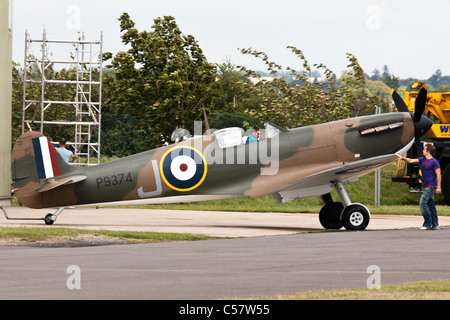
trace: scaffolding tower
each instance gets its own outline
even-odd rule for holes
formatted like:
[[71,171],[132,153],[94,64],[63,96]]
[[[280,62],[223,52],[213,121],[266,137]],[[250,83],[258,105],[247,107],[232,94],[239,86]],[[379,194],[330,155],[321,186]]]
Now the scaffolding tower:
[[44,29],[42,39],[36,40],[32,39],[26,30],[25,35],[25,51],[23,81],[22,134],[26,129],[39,131],[56,142],[62,137],[68,140],[71,151],[79,156],[73,163],[80,166],[100,164],[101,103],[102,81],[102,32],[100,36],[100,40],[86,41],[83,34],[76,40],[48,40]]

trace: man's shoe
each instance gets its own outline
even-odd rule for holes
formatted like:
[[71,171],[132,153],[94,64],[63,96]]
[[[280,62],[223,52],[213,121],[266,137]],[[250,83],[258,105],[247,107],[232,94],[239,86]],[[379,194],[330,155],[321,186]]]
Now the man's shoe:
[[420,230],[428,230],[430,228],[425,227],[421,227]]

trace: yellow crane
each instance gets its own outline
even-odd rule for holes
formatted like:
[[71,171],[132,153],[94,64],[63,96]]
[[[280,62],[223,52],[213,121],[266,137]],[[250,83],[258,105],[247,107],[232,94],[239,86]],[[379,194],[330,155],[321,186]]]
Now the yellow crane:
[[[424,114],[434,122],[430,130],[426,132],[424,137],[427,141],[432,143],[436,148],[436,152],[435,157],[441,165],[442,179],[441,185],[443,194],[447,202],[450,203],[450,166],[447,165],[450,164],[450,92],[427,92],[427,97]],[[395,182],[405,182],[414,190],[420,189],[421,181],[420,182],[421,175],[419,165],[406,164],[403,160],[399,160],[397,164],[397,172],[396,177],[391,180]],[[420,89],[423,88],[427,89],[426,83],[420,82],[414,82],[411,87],[413,90],[404,92],[404,101],[406,105],[411,112],[415,112],[415,102]],[[416,151],[421,149],[422,146],[418,148],[414,145],[408,153],[408,157],[417,157],[422,155]]]

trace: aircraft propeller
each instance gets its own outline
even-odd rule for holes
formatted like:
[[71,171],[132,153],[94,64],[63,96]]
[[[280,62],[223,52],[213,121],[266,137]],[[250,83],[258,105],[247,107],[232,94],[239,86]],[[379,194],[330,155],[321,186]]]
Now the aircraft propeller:
[[404,100],[400,97],[398,93],[392,89],[391,94],[397,109],[400,112],[406,112],[410,113],[414,123],[415,133],[415,139],[416,143],[419,142],[421,137],[430,129],[432,125],[432,121],[427,117],[422,115],[424,111],[426,105],[427,91],[424,87],[419,92],[415,102],[415,113],[410,112]]

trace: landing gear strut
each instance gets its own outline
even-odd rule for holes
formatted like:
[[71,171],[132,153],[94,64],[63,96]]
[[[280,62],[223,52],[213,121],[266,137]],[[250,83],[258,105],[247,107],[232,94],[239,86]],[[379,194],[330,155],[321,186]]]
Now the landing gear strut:
[[351,202],[345,189],[342,182],[338,181],[336,182],[332,182],[342,202],[334,202],[332,199],[330,193],[322,196],[325,202],[325,204],[319,213],[319,220],[322,226],[327,229],[339,229],[343,226],[348,230],[364,230],[368,225],[370,218],[370,212],[364,205],[357,203],[351,203]]
[[64,207],[59,207],[57,210],[54,214],[50,213],[48,214],[43,218],[12,218],[7,215],[6,210],[4,207],[1,207],[2,210],[7,220],[44,220],[44,221],[46,225],[52,225],[56,220],[59,215],[64,209]]

